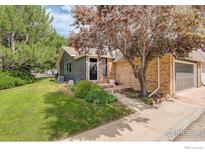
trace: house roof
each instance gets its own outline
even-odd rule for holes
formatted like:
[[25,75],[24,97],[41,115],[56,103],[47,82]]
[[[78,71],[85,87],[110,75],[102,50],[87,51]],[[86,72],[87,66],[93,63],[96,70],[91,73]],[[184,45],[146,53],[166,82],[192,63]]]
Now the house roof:
[[[78,59],[85,56],[95,57],[99,56],[96,54],[96,49],[93,48],[89,49],[89,51],[85,53],[80,54],[72,47],[62,46],[62,49],[66,52],[71,56],[75,58],[76,59]],[[101,57],[110,58],[115,58],[115,55],[111,55],[111,53],[107,52],[107,54],[105,55],[101,55]]]
[[68,53],[69,55],[73,57],[78,55],[77,51],[72,47],[62,46],[62,49]]
[[[75,56],[75,59],[78,59],[85,56],[92,57],[98,57],[98,56],[94,50],[90,50],[92,51],[84,54],[82,54]],[[106,55],[102,55],[99,57],[108,58],[115,58],[115,56],[110,54],[109,51]]]
[[[59,63],[62,57],[64,52],[67,52],[68,54],[76,59],[82,58],[82,57],[86,56],[93,57],[97,57],[98,55],[96,53],[96,49],[89,49],[89,52],[88,52],[84,54],[79,54],[73,47],[63,46],[62,47],[63,50],[60,53],[58,58],[57,63]],[[205,63],[205,52],[203,52],[200,50],[195,50],[188,55],[190,56],[182,59],[187,60],[197,61]],[[106,55],[101,55],[101,57],[108,58],[113,58],[115,63],[116,62],[117,62],[126,60],[122,53],[118,50],[113,51],[113,54],[112,54],[109,52],[108,51]]]
[[[56,64],[59,64],[63,56],[64,51],[65,52],[67,53],[72,57],[74,57],[74,59],[78,59],[86,56],[91,57],[98,57],[98,55],[96,53],[96,49],[93,48],[89,49],[89,51],[85,53],[79,54],[73,47],[63,46],[62,46],[59,54],[57,60]],[[115,52],[114,50],[112,55],[110,52],[106,52],[108,53],[105,55],[101,55],[101,57],[106,58],[113,58],[117,57],[115,56]]]
[[205,53],[200,50],[196,50],[198,51],[194,51],[189,54],[189,57],[185,58],[186,59],[190,60],[197,61],[205,63]]
[[[192,51],[189,55],[190,56],[182,59],[187,60],[197,61],[205,63],[205,52],[204,52],[200,50],[194,50],[196,51]],[[119,53],[117,57],[115,58],[114,62],[118,62],[121,61],[126,60],[124,56],[123,57],[122,53]]]
[[123,61],[126,60],[122,53],[120,52],[118,52],[116,57],[114,61],[115,62]]
[[56,65],[58,66],[60,63],[63,56],[64,52],[68,53],[71,57],[76,57],[74,56],[78,55],[76,51],[73,47],[62,46],[58,56],[57,58]]

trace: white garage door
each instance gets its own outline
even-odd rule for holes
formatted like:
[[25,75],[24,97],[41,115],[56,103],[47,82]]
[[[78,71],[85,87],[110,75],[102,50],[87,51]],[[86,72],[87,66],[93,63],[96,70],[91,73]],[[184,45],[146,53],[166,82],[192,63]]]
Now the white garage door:
[[194,64],[184,63],[179,62],[175,62],[175,90],[176,92],[195,87],[195,77]]
[[205,85],[205,65],[202,65],[202,72],[201,76],[203,85]]

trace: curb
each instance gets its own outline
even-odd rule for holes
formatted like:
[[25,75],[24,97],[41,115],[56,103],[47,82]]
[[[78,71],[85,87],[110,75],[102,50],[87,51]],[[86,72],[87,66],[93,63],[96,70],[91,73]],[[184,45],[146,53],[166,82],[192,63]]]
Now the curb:
[[[177,130],[184,130],[192,123],[196,120],[204,113],[205,113],[205,107],[201,107],[203,108],[199,108],[194,111],[190,113],[176,125],[171,128],[167,129],[165,132],[157,141],[174,141],[175,138],[179,135],[181,134],[177,133]],[[170,134],[170,138],[169,136]]]

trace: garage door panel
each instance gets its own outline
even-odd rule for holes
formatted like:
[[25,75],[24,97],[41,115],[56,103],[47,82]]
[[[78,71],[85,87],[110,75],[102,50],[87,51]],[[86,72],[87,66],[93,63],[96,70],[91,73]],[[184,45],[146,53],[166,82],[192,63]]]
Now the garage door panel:
[[175,62],[175,91],[179,91],[190,88],[194,87],[195,83],[194,85],[194,66],[193,64],[189,64],[177,62]]

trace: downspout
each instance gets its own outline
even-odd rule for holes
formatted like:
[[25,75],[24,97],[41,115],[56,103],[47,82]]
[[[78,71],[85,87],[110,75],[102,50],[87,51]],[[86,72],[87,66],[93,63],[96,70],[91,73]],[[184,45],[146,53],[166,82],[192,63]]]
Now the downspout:
[[159,56],[157,59],[158,67],[158,77],[157,81],[158,79],[158,84],[157,89],[152,92],[148,97],[150,97],[157,92],[160,88],[160,62],[159,58],[160,60]]

